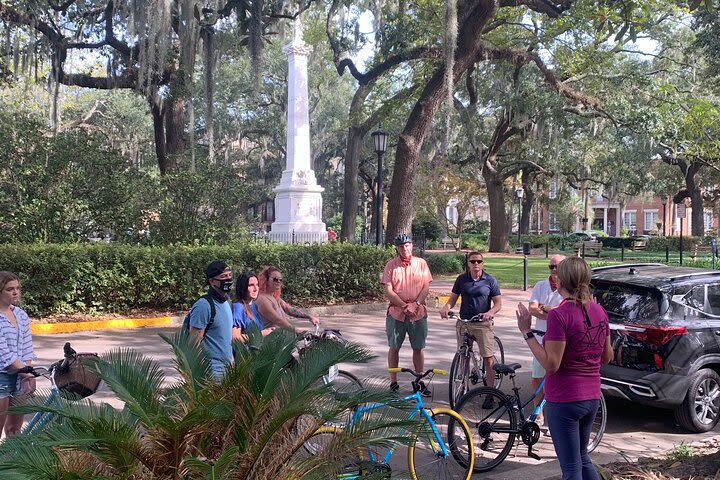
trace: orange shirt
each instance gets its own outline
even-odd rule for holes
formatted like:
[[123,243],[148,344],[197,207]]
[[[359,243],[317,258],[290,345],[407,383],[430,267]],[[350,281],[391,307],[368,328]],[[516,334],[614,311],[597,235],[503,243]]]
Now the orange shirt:
[[[381,279],[381,284],[390,284],[394,292],[402,299],[407,302],[414,302],[424,287],[432,281],[431,273],[425,260],[421,258],[413,256],[409,265],[405,265],[398,255],[386,264]],[[403,308],[390,304],[388,310],[389,314],[395,319],[399,321],[406,320]],[[419,320],[427,314],[426,305],[421,305],[413,316],[407,320],[414,321]]]

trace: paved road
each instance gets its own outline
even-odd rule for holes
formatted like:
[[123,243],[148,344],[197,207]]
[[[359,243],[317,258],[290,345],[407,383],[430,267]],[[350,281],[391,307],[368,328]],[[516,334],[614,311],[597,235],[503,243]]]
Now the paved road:
[[[720,426],[708,434],[690,434],[675,425],[671,411],[635,406],[627,402],[608,401],[608,428],[601,445],[593,455],[594,460],[599,463],[649,456],[668,450],[681,442],[689,443],[720,434]],[[39,336],[33,337],[40,358],[38,363],[49,363],[61,357],[62,347],[65,341],[71,341],[77,351],[103,352],[115,348],[133,348],[154,358],[172,375],[172,352],[157,334],[173,330],[150,328],[124,331],[101,331]],[[360,313],[340,313],[322,317],[324,325],[339,328],[348,339],[367,344],[378,356],[367,365],[351,365],[344,367],[362,378],[385,378],[387,349],[384,334],[384,313],[381,307]],[[518,385],[522,388],[521,392],[529,392],[530,352],[515,326],[514,309],[518,301],[527,301],[529,292],[506,290],[503,294],[505,304],[503,311],[496,319],[496,334],[502,339],[506,354],[506,362],[518,362],[524,365],[518,376]],[[539,462],[526,457],[526,446],[517,447],[502,465],[482,478],[552,478],[560,473],[550,441],[543,437],[534,450],[544,458]],[[456,344],[453,325],[439,318],[437,307],[431,305],[429,327],[430,332],[426,352],[426,367],[449,368]],[[447,377],[436,376],[431,386],[435,396],[430,405],[447,406]],[[100,391],[93,398],[117,405],[118,401],[108,391]],[[411,365],[410,349],[401,350],[401,365]],[[432,290],[449,289],[447,282],[436,282]],[[409,393],[409,380],[400,386]],[[510,383],[507,379],[503,384],[503,390],[509,390]]]

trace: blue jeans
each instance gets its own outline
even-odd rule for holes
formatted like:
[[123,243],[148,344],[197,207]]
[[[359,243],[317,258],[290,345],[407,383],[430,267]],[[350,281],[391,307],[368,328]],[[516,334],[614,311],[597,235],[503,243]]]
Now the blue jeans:
[[561,467],[563,480],[599,480],[598,475],[588,455],[587,448],[594,418],[599,405],[599,399],[564,403],[547,402],[544,409],[557,457]]

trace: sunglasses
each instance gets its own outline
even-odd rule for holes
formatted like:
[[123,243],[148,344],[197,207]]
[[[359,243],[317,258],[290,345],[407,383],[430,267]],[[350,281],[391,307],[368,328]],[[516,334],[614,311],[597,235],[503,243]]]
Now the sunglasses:
[[271,277],[271,280],[276,283],[281,284],[283,283],[283,279],[278,277]]
[[483,260],[468,260],[469,263],[474,264],[481,264],[485,261]]
[[547,267],[551,270],[556,270],[558,267],[558,265],[552,264]]

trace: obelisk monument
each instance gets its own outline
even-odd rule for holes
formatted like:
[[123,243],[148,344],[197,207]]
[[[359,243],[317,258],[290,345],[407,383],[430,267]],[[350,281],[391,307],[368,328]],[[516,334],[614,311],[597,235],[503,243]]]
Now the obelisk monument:
[[286,167],[282,174],[280,184],[274,188],[276,220],[272,223],[270,235],[272,240],[285,243],[316,242],[327,242],[326,226],[322,221],[322,193],[324,189],[317,184],[315,174],[311,167],[307,59],[310,49],[302,40],[302,24],[299,17],[294,21],[292,42],[282,50],[288,55],[288,93]]

